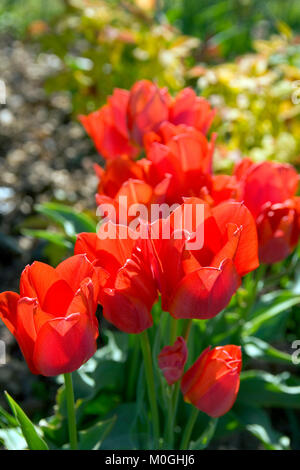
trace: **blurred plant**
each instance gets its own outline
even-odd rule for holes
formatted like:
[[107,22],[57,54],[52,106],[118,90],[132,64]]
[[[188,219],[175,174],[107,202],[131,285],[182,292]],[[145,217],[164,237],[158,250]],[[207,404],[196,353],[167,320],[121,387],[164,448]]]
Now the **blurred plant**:
[[[36,34],[40,31],[42,32],[47,27],[46,22],[50,21],[55,17],[61,14],[64,9],[64,5],[62,0],[53,0],[50,2],[46,0],[28,0],[25,2],[21,0],[1,0],[0,5],[0,32],[9,32],[16,36],[22,36],[29,30],[30,33]],[[34,29],[31,31],[31,26]]]
[[182,36],[179,32],[168,24],[154,21],[153,10],[146,10],[129,2],[112,0],[108,1],[68,0],[65,14],[52,27],[49,32],[39,37],[47,52],[51,51],[61,59],[61,69],[59,74],[47,80],[46,89],[51,92],[63,90],[71,93],[74,113],[93,111],[103,103],[115,87],[129,88],[138,79],[146,78],[157,81],[160,86],[167,86],[172,90],[178,90],[184,85],[187,65],[192,61],[188,58],[192,49],[198,46],[199,39]]
[[288,24],[295,30],[299,29],[300,15],[300,6],[297,0],[288,1],[282,9],[282,0],[271,0],[263,2],[259,0],[201,0],[164,0],[162,3],[164,11],[169,21],[180,29],[185,34],[189,34],[200,38],[202,42],[202,47],[200,51],[201,59],[212,61],[219,61],[224,58],[228,59],[252,50],[253,46],[253,38],[265,38],[278,30],[278,19]]
[[293,97],[297,91],[295,87],[299,79],[300,50],[299,37],[288,37],[283,35],[274,37],[268,41],[258,41],[254,43],[257,53],[243,56],[232,63],[228,63],[209,68],[197,67],[191,71],[191,75],[201,75],[198,81],[198,87],[204,96],[207,96],[218,110],[215,126],[222,144],[218,146],[217,169],[228,169],[236,159],[245,154],[257,161],[262,161],[268,159],[275,159],[283,162],[300,163],[300,106]]

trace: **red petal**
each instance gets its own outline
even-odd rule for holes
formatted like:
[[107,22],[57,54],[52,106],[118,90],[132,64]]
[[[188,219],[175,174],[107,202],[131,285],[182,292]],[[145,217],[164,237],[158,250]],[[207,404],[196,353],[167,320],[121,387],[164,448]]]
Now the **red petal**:
[[176,292],[170,305],[169,310],[172,316],[176,318],[195,318],[206,319],[214,317],[223,309],[227,306],[232,296],[236,291],[240,284],[240,278],[231,260],[224,260],[219,269],[215,268],[202,268],[185,276],[179,284],[175,288]]
[[15,334],[16,323],[17,317],[17,306],[20,296],[14,292],[7,291],[0,294],[0,317],[6,326],[13,335]]
[[86,278],[92,278],[94,274],[94,269],[91,263],[85,254],[81,254],[70,257],[61,263],[56,267],[56,271],[60,278],[67,282],[74,292],[78,290],[82,281]]
[[57,318],[47,322],[40,330],[35,344],[34,355],[34,362],[39,373],[45,376],[55,376],[59,374],[68,373],[76,370],[94,354],[96,350],[96,345],[93,328],[88,317],[80,314],[74,314],[64,318]]
[[233,202],[225,202],[212,209],[212,212],[222,234],[225,235],[229,223],[235,224],[238,227],[242,227],[242,229],[238,246],[234,259],[234,263],[239,274],[242,276],[255,269],[259,266],[258,255],[258,246],[256,224],[251,214],[244,204]]

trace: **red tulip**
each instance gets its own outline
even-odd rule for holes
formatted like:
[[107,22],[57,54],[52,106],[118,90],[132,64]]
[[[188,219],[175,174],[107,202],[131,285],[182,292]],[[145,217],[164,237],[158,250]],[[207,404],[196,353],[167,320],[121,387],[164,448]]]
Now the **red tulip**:
[[95,313],[97,306],[98,291],[94,284],[95,276],[95,271],[92,265],[84,255],[77,255],[64,261],[55,269],[43,263],[35,262],[24,269],[20,281],[20,295],[13,292],[5,292],[0,295],[0,317],[17,340],[24,356],[32,373],[47,376],[53,376],[74,371],[89,359],[96,352],[96,339],[98,335],[98,325]]
[[184,375],[181,382],[181,389],[185,400],[210,416],[214,418],[220,417],[229,411],[235,402],[239,388],[240,382],[240,373],[242,364],[241,349],[239,346],[231,345],[217,347],[211,350],[210,348],[205,349],[193,365],[187,371]]
[[204,98],[197,97],[194,91],[186,88],[173,99],[165,88],[160,88],[155,84],[147,80],[142,80],[135,83],[129,92],[121,89],[115,89],[113,95],[108,99],[108,103],[97,111],[85,116],[79,117],[86,130],[94,142],[97,149],[102,156],[107,159],[113,159],[125,155],[135,159],[143,145],[144,136],[151,131],[156,132],[161,124],[168,121],[176,125],[183,124],[193,127],[200,132],[205,134],[209,129],[215,113],[211,110],[210,105]]
[[211,186],[212,158],[214,147],[214,142],[210,143],[202,133],[193,128],[182,125],[175,126],[167,121],[160,126],[158,133],[150,133],[145,136],[145,142],[147,158],[152,164],[148,166],[152,181],[158,182],[169,176],[169,182],[166,193],[166,202],[170,204],[177,203],[182,203],[182,196],[199,196],[202,188]]
[[208,101],[202,97],[198,97],[191,88],[186,88],[177,94],[170,107],[169,121],[175,125],[182,124],[193,127],[205,134],[207,133],[211,125],[215,115],[215,110],[212,110]]
[[[130,208],[135,204],[141,204],[149,209],[150,214],[151,204],[158,204],[165,202],[167,189],[169,185],[170,177],[166,176],[160,181],[155,181],[152,177],[150,170],[151,162],[144,159],[133,161],[128,157],[124,156],[108,162],[107,167],[105,171],[97,165],[95,167],[97,175],[99,178],[98,192],[96,195],[96,202],[98,206],[102,206],[104,214],[105,212],[105,206],[109,204],[114,207],[115,216],[112,220],[108,215],[107,217],[116,223],[128,224],[136,215],[130,212]],[[141,216],[143,219],[143,214],[136,214]],[[146,221],[149,218],[145,216]]]
[[298,242],[300,234],[300,199],[295,196],[298,184],[298,175],[296,171],[292,166],[271,161],[255,164],[248,159],[244,159],[235,169],[235,174],[239,182],[239,199],[244,201],[245,205],[250,209],[256,221],[258,233],[259,249],[259,256],[261,261],[265,263],[272,263],[280,261],[287,257],[295,247]]
[[[157,298],[156,286],[146,254],[147,246],[143,246],[142,240],[136,240],[132,231],[128,227],[116,225],[109,222],[102,224],[97,234],[91,233],[82,233],[78,235],[75,247],[75,253],[85,253],[94,266],[98,273],[98,281],[100,286],[99,301],[103,307],[103,313],[106,319],[122,331],[129,333],[139,333],[152,326],[151,309]],[[100,239],[101,234],[107,233],[111,229],[111,238]]]
[[151,82],[147,80],[142,80],[135,83],[135,85],[131,88],[129,102],[127,111],[128,123],[128,127],[132,140],[140,146],[143,146],[143,138],[146,133],[150,131],[156,131],[161,123],[168,120],[169,111],[168,108],[168,103],[171,99],[166,89],[161,89]]
[[188,354],[187,347],[185,341],[183,337],[178,337],[175,342],[173,346],[165,346],[162,350],[158,356],[158,364],[165,378],[169,385],[171,385],[178,381],[181,377],[183,373]]
[[[242,203],[230,202],[223,203],[212,209],[200,199],[193,198],[185,200],[184,204],[174,211],[168,219],[156,222],[151,226],[153,251],[158,261],[153,267],[161,294],[163,310],[169,311],[174,318],[198,318],[203,319],[212,318],[225,308],[240,284],[242,276],[258,267],[257,238],[255,223],[250,212]],[[186,239],[178,237],[178,232],[184,228],[187,239],[191,242],[203,231],[204,243],[202,248],[186,249]],[[204,205],[204,219],[197,222],[191,218],[195,216],[197,205]],[[171,235],[169,239],[163,239],[161,235],[165,224],[171,227]],[[187,204],[192,205],[193,212],[188,214],[191,220],[183,220]]]
[[108,98],[108,103],[98,110],[87,115],[82,115],[78,117],[92,139],[99,153],[106,159],[113,159],[123,155],[127,155],[133,158],[137,155],[138,151],[136,147],[131,143],[126,123],[127,117],[127,109],[129,98],[129,92],[121,89],[115,89],[113,95]]

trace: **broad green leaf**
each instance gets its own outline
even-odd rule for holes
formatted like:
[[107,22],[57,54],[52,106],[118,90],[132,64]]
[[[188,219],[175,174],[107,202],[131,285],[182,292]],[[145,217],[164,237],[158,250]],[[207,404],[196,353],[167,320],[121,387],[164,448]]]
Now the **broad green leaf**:
[[26,415],[21,408],[6,391],[5,394],[12,411],[18,422],[22,431],[22,433],[27,443],[30,450],[48,450],[48,447],[46,443],[38,434],[33,424]]
[[249,357],[256,359],[260,359],[265,360],[271,362],[291,365],[292,364],[291,360],[291,356],[288,354],[278,350],[272,346],[268,343],[264,341],[259,338],[253,337],[246,337],[243,341],[243,349]]
[[108,420],[97,423],[91,427],[85,430],[79,432],[79,450],[97,450],[100,448],[103,441],[110,433],[116,421],[116,416],[114,416]]
[[[270,407],[291,408],[300,409],[300,381],[287,373],[283,373],[276,376],[266,372],[254,370],[242,372],[241,377],[240,389],[238,396],[238,403],[241,403],[253,406],[254,405],[258,407]],[[289,382],[293,382],[292,386]]]
[[39,230],[23,229],[21,234],[35,238],[44,240],[69,250],[72,250],[74,245],[73,244],[70,240],[66,239],[65,235],[62,234],[57,232],[43,230]]
[[96,232],[96,222],[92,218],[85,214],[74,210],[72,207],[57,203],[44,203],[35,207],[38,212],[48,217],[55,222],[64,228],[65,231],[68,236],[73,237],[77,234],[83,232]]
[[290,445],[289,437],[285,436],[273,429],[270,419],[267,413],[262,409],[249,406],[239,405],[234,407],[234,413],[243,427],[258,439],[259,439],[267,450],[280,450],[289,449]]
[[111,413],[111,417],[116,416],[117,418],[115,423],[110,433],[102,443],[101,450],[109,450],[113,449],[124,450],[131,450],[139,448],[137,440],[139,436],[133,434],[135,427],[137,416],[137,407],[135,403],[124,403],[115,408]]
[[196,441],[192,441],[189,448],[191,450],[201,450],[206,448],[209,444],[215,433],[216,427],[217,427],[218,419],[214,418],[211,418],[204,431],[201,435]]
[[292,296],[291,298],[285,299],[277,303],[275,302],[269,307],[265,309],[262,313],[248,321],[244,326],[243,331],[243,336],[264,336],[264,339],[266,339],[262,332],[265,328],[270,337],[270,332],[273,327],[275,322],[278,322],[278,318],[281,316],[285,316],[289,313],[289,309],[294,306],[300,305],[300,296]]

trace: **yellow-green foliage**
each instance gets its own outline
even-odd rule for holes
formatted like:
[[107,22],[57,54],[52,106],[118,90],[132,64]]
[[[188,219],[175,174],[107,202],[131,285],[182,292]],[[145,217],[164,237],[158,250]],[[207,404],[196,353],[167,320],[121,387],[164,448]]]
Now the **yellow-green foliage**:
[[247,155],[258,161],[269,159],[274,159],[285,162],[300,164],[300,49],[299,38],[292,38],[288,39],[284,36],[277,36],[268,41],[258,41],[254,43],[257,53],[242,56],[233,63],[228,63],[205,69],[198,81],[198,88],[218,109],[218,115],[215,121],[215,129],[218,133],[218,168],[227,168],[239,155]]
[[69,8],[63,16],[42,39],[45,49],[52,51],[62,59],[62,70],[48,81],[47,86],[50,91],[67,90],[72,93],[74,113],[92,111],[104,103],[114,87],[130,88],[135,81],[145,78],[156,81],[161,86],[168,86],[171,91],[176,91],[184,86],[187,67],[187,61],[192,49],[198,46],[200,40],[183,36],[175,29],[169,25],[154,21],[153,14],[145,12],[136,5],[128,2],[105,1],[69,0]]

